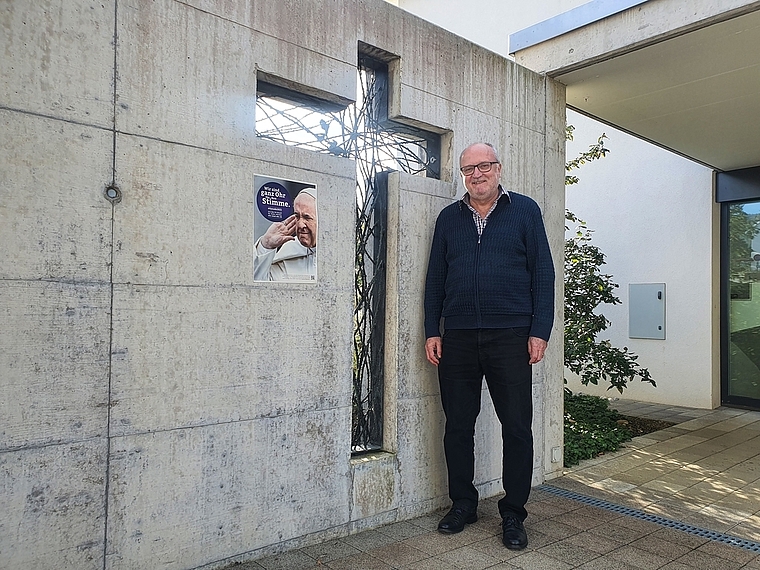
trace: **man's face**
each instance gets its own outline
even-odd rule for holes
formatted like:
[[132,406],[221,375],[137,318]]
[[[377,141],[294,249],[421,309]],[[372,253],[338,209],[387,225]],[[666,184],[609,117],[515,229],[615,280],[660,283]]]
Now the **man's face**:
[[315,247],[317,238],[317,219],[316,202],[315,198],[307,194],[301,193],[296,198],[294,202],[294,213],[296,217],[296,236],[301,244],[306,247]]
[[486,144],[475,144],[464,151],[461,158],[460,167],[467,166],[476,166],[472,174],[467,176],[462,175],[464,184],[472,199],[478,202],[487,202],[495,200],[498,195],[498,188],[501,171],[501,164],[492,164],[491,169],[487,172],[481,172],[476,165],[483,163],[493,162],[497,161],[494,150]]

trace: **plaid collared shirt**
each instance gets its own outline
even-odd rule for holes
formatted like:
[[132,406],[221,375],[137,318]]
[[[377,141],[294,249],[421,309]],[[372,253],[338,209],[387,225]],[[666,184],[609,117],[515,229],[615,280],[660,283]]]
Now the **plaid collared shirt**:
[[490,215],[493,211],[502,195],[506,195],[508,200],[510,199],[509,194],[500,184],[499,187],[499,194],[484,218],[479,214],[475,208],[471,206],[469,193],[465,193],[462,199],[466,206],[471,210],[473,217],[479,236],[481,236]]

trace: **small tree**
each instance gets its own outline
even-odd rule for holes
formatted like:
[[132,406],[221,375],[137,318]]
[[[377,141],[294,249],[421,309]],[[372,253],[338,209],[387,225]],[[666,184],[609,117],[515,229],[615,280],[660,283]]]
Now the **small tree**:
[[[619,286],[612,281],[612,275],[602,273],[600,269],[605,263],[605,255],[599,248],[590,243],[592,232],[583,221],[566,209],[566,219],[575,229],[574,235],[566,240],[564,261],[565,287],[564,365],[580,377],[581,383],[598,385],[601,380],[609,381],[609,388],[616,388],[621,394],[628,382],[637,377],[656,386],[648,370],[637,363],[638,356],[625,347],[621,349],[612,345],[609,340],[597,340],[597,336],[612,323],[602,314],[595,311],[602,304],[621,304],[620,300],[613,292]],[[604,157],[610,151],[604,145],[606,135],[602,134],[593,146],[565,165],[568,173],[586,163]],[[565,182],[567,186],[578,183],[578,177],[567,173]],[[574,128],[570,124],[566,130],[566,138],[572,141]]]
[[729,277],[732,281],[745,282],[752,278],[747,275],[756,267],[756,263],[753,259],[752,242],[760,229],[760,220],[755,216],[750,215],[745,212],[742,204],[730,204],[728,208],[729,222],[729,250],[730,254],[729,263]]

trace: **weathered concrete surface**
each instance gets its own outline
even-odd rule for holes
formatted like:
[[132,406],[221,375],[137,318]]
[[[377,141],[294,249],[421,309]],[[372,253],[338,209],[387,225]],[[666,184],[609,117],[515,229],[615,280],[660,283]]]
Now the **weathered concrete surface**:
[[30,112],[66,120],[108,128],[113,124],[113,41],[115,0],[70,0],[64,3],[59,0],[42,0],[31,2],[20,0],[8,0],[0,5],[0,44],[3,48],[0,60],[0,101],[3,108]]
[[[118,136],[117,141],[120,169],[118,176],[119,184],[127,188],[117,213],[129,210],[129,215],[116,215],[114,229],[117,242],[114,254],[114,278],[115,282],[162,285],[228,286],[232,285],[265,286],[254,282],[251,261],[254,257],[252,235],[254,198],[252,193],[253,175],[262,173],[291,180],[307,180],[326,190],[319,203],[320,237],[339,243],[342,247],[328,248],[320,257],[334,270],[324,276],[325,286],[333,290],[341,288],[350,295],[353,272],[353,224],[339,223],[353,217],[353,199],[355,188],[355,167],[352,161],[296,149],[289,156],[298,167],[282,164],[282,146],[268,141],[258,141],[256,159],[132,136]],[[266,287],[276,296],[283,287]],[[314,294],[314,287],[302,288],[303,293]],[[272,156],[266,156],[263,147],[267,147]]]
[[[0,567],[29,569],[70,568],[102,568],[107,450],[111,206],[101,195],[112,174],[111,134],[102,129],[112,124],[113,4],[72,1],[63,9],[57,2],[5,2],[0,8],[0,107],[0,364]],[[92,67],[80,65],[86,52]]]
[[[356,98],[356,42],[342,42],[352,50],[347,61],[292,42],[296,35],[307,39],[311,34],[294,34],[293,17],[306,18],[302,10],[279,3],[262,2],[239,3],[250,7],[255,22],[267,29],[265,34],[215,15],[217,2],[206,13],[175,1],[148,2],[133,0],[120,5],[118,22],[119,44],[117,63],[119,71],[117,125],[120,131],[246,156],[254,156],[255,128],[254,119],[257,69],[284,79],[283,83],[309,86],[313,93],[345,103]],[[310,19],[310,30],[331,29],[331,24],[340,25],[341,17],[321,8],[322,26]],[[314,7],[337,3],[307,2]],[[269,27],[281,28],[286,24],[280,35]],[[345,40],[344,34],[330,37]]]
[[371,520],[379,515],[390,513],[396,510],[400,502],[400,495],[397,490],[400,476],[396,454],[379,452],[374,454],[360,456],[351,460],[352,491],[351,504],[351,519],[359,521]]
[[45,445],[105,435],[108,397],[108,312],[109,296],[110,204],[102,198],[103,182],[110,173],[110,137],[102,130],[9,111],[0,111],[3,135],[0,139],[0,300],[0,383],[2,394],[0,401],[0,451],[32,445]]
[[0,567],[10,569],[48,570],[52,568],[87,570],[102,569],[105,513],[105,495],[106,441],[104,437],[76,442],[37,447],[31,446],[21,449],[0,452]]
[[[491,140],[502,152],[505,186],[533,196],[543,208],[556,258],[561,259],[563,224],[563,91],[559,86],[379,0],[257,2],[48,0],[29,8],[22,0],[11,0],[0,9],[3,82],[0,91],[0,423],[0,568],[207,569],[426,513],[448,502],[442,446],[443,420],[435,370],[424,361],[421,298],[435,214],[463,190],[456,177],[457,154],[472,141]],[[359,460],[350,457],[355,165],[350,161],[256,139],[254,124],[256,81],[263,78],[344,104],[355,96],[357,54],[360,43],[392,55],[390,116],[442,134],[441,181],[394,173],[389,179],[388,284],[384,452]],[[319,188],[319,281],[315,284],[256,284],[252,274],[253,175],[258,174],[312,182]],[[561,444],[561,342],[534,374],[535,483],[558,472],[545,451]],[[478,423],[478,484],[484,496],[499,492],[501,464],[498,423],[484,393],[484,411]],[[123,196],[112,206],[102,193],[113,179]]]
[[[350,433],[344,409],[335,408],[329,411],[294,413],[247,421],[114,438],[111,450],[111,472],[108,568],[139,569],[162,567],[192,568],[249,550],[252,544],[276,544],[285,539],[306,535],[345,523],[348,513],[348,502],[334,499],[347,497],[350,481],[348,475],[350,438],[336,439],[334,432]],[[328,504],[331,508],[314,508]]]
[[[348,295],[311,290],[304,293],[304,287],[272,288],[263,296],[260,289],[216,288],[204,291],[194,287],[117,286],[114,293],[114,325],[112,435],[121,435],[219,423],[317,410],[350,409],[350,351],[332,351],[329,344],[339,338],[340,326],[352,316]],[[318,305],[324,310],[305,312],[301,304],[307,295],[310,303]],[[298,325],[282,326],[297,321]]]
[[[534,390],[543,390],[539,397],[543,410],[543,450],[536,452],[542,456],[543,475],[547,480],[562,475],[563,458],[564,408],[564,329],[564,281],[560,276],[564,276],[564,232],[557,232],[556,228],[565,227],[565,130],[566,126],[565,111],[565,88],[548,78],[545,81],[546,95],[546,133],[544,149],[544,184],[542,209],[555,268],[555,325],[546,355],[538,370],[541,380],[539,385]],[[536,439],[536,447],[541,445],[542,439]]]
[[0,285],[0,313],[2,321],[0,328],[0,362],[2,394],[0,401],[0,453],[17,449],[86,440],[106,436],[108,396],[108,290],[97,286],[14,280],[1,280]]
[[110,179],[112,167],[111,135],[104,130],[7,110],[0,110],[0,180],[2,191],[0,197],[0,279],[49,279],[73,282],[106,283],[109,279],[110,227],[111,206],[102,196],[103,189]]
[[387,392],[385,400],[386,412],[384,448],[397,454],[400,472],[400,504],[403,511],[411,514],[442,506],[447,500],[447,481],[442,446],[444,420],[441,406],[436,371],[424,358],[424,346],[418,342],[424,335],[421,307],[427,261],[432,234],[430,222],[420,223],[429,212],[437,212],[450,203],[455,191],[455,185],[395,172],[388,177],[388,262],[387,289],[397,293],[389,296],[386,311],[385,371]]

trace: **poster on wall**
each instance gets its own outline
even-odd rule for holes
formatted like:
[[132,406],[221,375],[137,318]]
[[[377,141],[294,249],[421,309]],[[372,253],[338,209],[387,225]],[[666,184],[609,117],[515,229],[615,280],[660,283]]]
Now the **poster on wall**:
[[315,184],[285,180],[258,175],[254,175],[254,281],[305,282],[314,283],[317,279],[317,192]]

